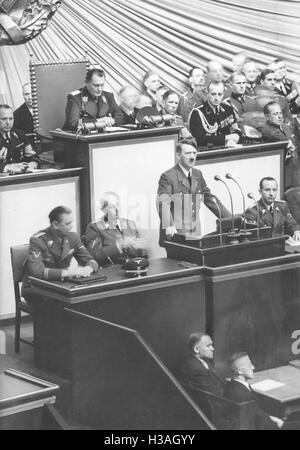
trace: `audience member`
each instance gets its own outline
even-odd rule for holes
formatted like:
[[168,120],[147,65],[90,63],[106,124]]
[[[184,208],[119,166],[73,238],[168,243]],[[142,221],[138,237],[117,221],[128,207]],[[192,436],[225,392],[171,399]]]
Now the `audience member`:
[[120,200],[117,194],[113,192],[105,192],[100,200],[101,213],[98,220],[88,225],[85,234],[85,239],[87,248],[90,253],[100,265],[104,265],[125,262],[127,259],[139,256],[147,256],[148,253],[146,240],[139,238],[139,233],[134,221],[119,217],[120,205]]
[[148,70],[144,76],[143,80],[143,84],[145,88],[145,90],[144,94],[148,96],[151,100],[153,108],[157,106],[157,99],[156,95],[158,90],[161,85],[161,81],[159,76],[155,71],[151,70]]
[[255,103],[254,99],[246,94],[246,89],[247,83],[245,75],[241,72],[234,72],[231,77],[232,81],[232,92],[230,96],[224,100],[228,104],[232,107],[235,113],[238,122],[243,122],[243,117],[245,113],[251,112],[255,110]]
[[[14,126],[17,130],[21,130],[25,134],[33,134],[34,132],[33,111],[31,87],[30,83],[23,84],[23,94],[24,102],[19,108],[14,111]],[[34,141],[31,136],[31,141],[29,142],[33,143]]]
[[115,115],[115,125],[120,126],[126,124],[135,124],[136,120],[136,116],[137,110],[136,106],[138,102],[138,98],[139,96],[138,92],[134,87],[130,86],[124,86],[119,92],[119,100],[120,98],[119,109]]
[[238,72],[242,71],[245,64],[245,63],[249,61],[249,60],[246,54],[242,52],[241,52],[234,55],[233,54],[232,60],[232,64],[233,72]]
[[220,62],[215,60],[212,60],[208,62],[207,67],[207,84],[208,86],[211,82],[216,83],[224,82],[225,80],[224,68]]
[[258,211],[260,219],[259,226],[270,226],[272,229],[273,235],[278,235],[287,234],[293,237],[296,241],[300,241],[300,227],[296,222],[289,210],[287,203],[284,201],[275,201],[278,193],[278,182],[272,177],[265,177],[260,181],[259,190],[261,197],[256,204],[246,210],[245,215],[246,221],[250,224],[255,224],[257,227],[258,219]]
[[166,86],[162,85],[158,88],[156,95],[156,107],[157,113],[161,113],[164,107],[164,98],[163,100],[164,95],[168,90],[168,88]]
[[113,94],[104,90],[106,80],[105,71],[98,69],[92,69],[87,72],[85,81],[87,86],[75,91],[68,95],[66,110],[66,119],[63,129],[71,131],[76,131],[78,128],[80,118],[82,117],[85,122],[94,121],[100,118],[104,119],[107,126],[111,126],[115,123],[113,118],[119,110],[114,98]]
[[241,132],[238,127],[236,118],[232,106],[222,102],[224,94],[224,84],[221,82],[211,82],[208,86],[207,101],[201,106],[193,110],[190,116],[189,127],[194,138],[196,139],[198,146],[211,146],[236,147],[240,139]]
[[284,119],[282,110],[280,104],[275,101],[270,101],[265,105],[263,110],[267,120],[266,125],[260,128],[263,138],[267,141],[289,141],[288,148],[292,154],[296,148],[294,140],[293,128],[291,125],[284,123]]
[[259,71],[257,66],[255,62],[253,61],[246,61],[243,67],[243,71],[246,77],[247,85],[245,94],[251,97],[255,97],[256,94],[255,89],[257,85],[257,79],[259,75]]
[[213,342],[210,336],[201,332],[196,332],[189,335],[188,346],[189,354],[182,368],[181,373],[182,382],[188,386],[200,389],[213,394],[221,396],[223,393],[225,382],[219,377],[211,364],[214,354]]
[[288,101],[291,113],[297,115],[300,111],[300,87],[298,83],[287,78],[287,74],[286,63],[283,59],[278,59],[273,60],[272,67],[274,71],[276,80],[275,87],[275,91],[279,94],[286,97],[287,101]]
[[224,396],[235,402],[240,403],[251,401],[255,402],[255,408],[249,409],[250,413],[254,414],[253,420],[254,422],[254,430],[277,430],[283,427],[284,423],[281,419],[269,415],[263,408],[248,382],[254,377],[254,367],[247,353],[243,352],[239,352],[232,355],[230,359],[230,368],[232,372],[232,378],[230,382],[225,385]]
[[[58,206],[51,211],[49,215],[50,226],[46,229],[39,232],[32,236],[30,240],[29,253],[26,265],[26,273],[23,280],[22,294],[26,301],[30,301],[32,297],[31,286],[28,277],[28,275],[51,281],[72,277],[87,277],[98,270],[98,265],[86,249],[79,238],[76,233],[72,232],[73,220],[72,212],[69,208],[62,206]],[[78,266],[71,264],[73,257],[78,261]]]
[[0,172],[16,173],[31,172],[38,167],[40,161],[38,156],[34,151],[28,140],[22,131],[14,129],[14,120],[13,111],[11,107],[7,105],[0,105]]
[[190,114],[193,109],[203,104],[206,100],[206,96],[205,89],[206,91],[205,80],[205,75],[203,70],[199,67],[193,67],[189,73],[189,79],[188,77],[190,87],[179,99],[178,113],[182,118],[185,124],[187,124],[189,119]]
[[222,217],[231,216],[229,212],[211,192],[207,186],[201,171],[194,168],[196,162],[197,148],[193,140],[185,139],[179,142],[176,148],[177,165],[162,174],[159,181],[157,196],[157,207],[161,221],[160,228],[160,246],[167,239],[171,240],[176,233],[187,237],[192,234],[197,235],[201,235],[201,227],[199,215],[201,200],[219,218],[219,209],[220,207]]
[[275,84],[276,80],[274,70],[266,69],[261,72],[259,79],[261,83],[255,88],[257,109],[262,111],[265,105],[269,102],[273,100],[277,101],[280,105],[284,118],[287,123],[293,123],[293,118],[291,113],[289,107],[288,103],[285,97],[275,92]]

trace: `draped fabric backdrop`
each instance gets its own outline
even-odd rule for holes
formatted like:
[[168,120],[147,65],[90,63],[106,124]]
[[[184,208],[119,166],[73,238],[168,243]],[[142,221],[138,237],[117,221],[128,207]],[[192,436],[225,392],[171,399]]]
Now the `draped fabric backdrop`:
[[140,87],[142,78],[146,70],[153,69],[159,72],[164,83],[180,92],[185,89],[187,71],[194,65],[205,67],[208,60],[217,58],[223,63],[226,71],[230,72],[232,55],[241,51],[245,52],[263,68],[268,62],[277,57],[285,58],[294,78],[298,79],[300,75],[299,45],[300,39],[300,1],[261,0],[71,0],[63,0],[62,5],[46,30],[37,38],[24,45],[0,47],[0,101],[4,100],[15,108],[22,103],[21,87],[29,78],[29,58],[32,53],[37,60],[75,59],[83,56],[86,49],[92,63],[102,66],[107,72],[108,88],[117,92],[123,84],[131,84]]

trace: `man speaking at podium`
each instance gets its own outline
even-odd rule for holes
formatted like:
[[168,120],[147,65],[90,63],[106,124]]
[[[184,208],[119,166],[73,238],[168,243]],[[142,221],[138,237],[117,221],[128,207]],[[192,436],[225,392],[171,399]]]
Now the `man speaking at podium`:
[[165,172],[161,176],[159,182],[157,196],[157,207],[161,222],[160,229],[160,246],[165,239],[171,240],[177,233],[185,236],[192,235],[197,236],[201,235],[201,230],[199,213],[202,199],[207,207],[219,218],[231,216],[229,212],[219,200],[212,194],[205,181],[201,171],[194,168],[196,161],[197,150],[196,143],[191,139],[183,139],[177,144],[176,151],[177,162],[176,166]]

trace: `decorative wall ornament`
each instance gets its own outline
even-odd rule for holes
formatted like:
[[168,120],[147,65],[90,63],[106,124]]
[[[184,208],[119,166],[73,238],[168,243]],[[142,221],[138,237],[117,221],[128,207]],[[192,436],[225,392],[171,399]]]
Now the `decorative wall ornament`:
[[60,0],[0,0],[0,46],[5,45],[15,45],[24,43],[38,36],[48,25],[49,21],[53,15],[61,5],[62,1]]

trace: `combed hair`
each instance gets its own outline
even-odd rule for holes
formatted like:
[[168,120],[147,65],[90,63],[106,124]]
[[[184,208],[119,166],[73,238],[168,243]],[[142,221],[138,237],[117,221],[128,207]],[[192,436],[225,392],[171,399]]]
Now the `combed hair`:
[[194,139],[195,138],[182,138],[184,139],[180,139],[176,146],[176,153],[181,153],[182,149],[182,145],[190,145],[196,149],[197,150],[198,150],[196,142]]
[[207,334],[202,332],[194,332],[189,336],[188,343],[188,349],[190,353],[194,353],[194,346],[201,341],[201,339],[205,336],[207,336]]
[[158,75],[158,73],[156,71],[152,70],[148,70],[145,74],[143,78],[143,83],[144,85],[147,80],[148,79],[152,76],[154,75]]
[[235,367],[235,365],[236,361],[242,358],[249,356],[247,352],[243,351],[239,351],[241,352],[236,352],[230,356],[228,360],[228,364],[232,371],[234,371]]
[[193,66],[188,73],[188,77],[190,78],[193,74],[194,70],[198,69],[202,71],[205,76],[205,70],[202,68],[198,66]]
[[210,81],[207,86],[207,91],[209,91],[210,86],[213,85],[217,86],[222,85],[224,90],[225,90],[225,86],[223,82],[222,81],[218,82],[214,81]]
[[234,82],[235,78],[239,76],[243,76],[245,79],[246,77],[243,71],[239,70],[241,71],[236,71],[232,73],[232,77],[231,75],[232,82]]
[[264,106],[263,111],[265,115],[268,115],[270,111],[270,107],[274,105],[278,105],[280,106],[278,102],[274,100],[273,100],[269,102]]
[[164,94],[162,98],[163,98],[164,101],[166,101],[170,95],[177,95],[179,97],[176,91],[172,90],[167,90]]
[[266,76],[271,73],[274,73],[274,70],[270,69],[265,69],[260,73],[259,77],[259,81],[261,81],[265,80]]
[[71,214],[71,212],[72,212],[70,208],[63,206],[58,206],[51,211],[48,217],[49,217],[50,224],[56,221],[59,222],[62,215],[65,214]]
[[96,75],[100,77],[105,77],[105,73],[104,70],[96,68],[92,69],[91,69],[87,72],[85,80],[86,83],[90,82],[93,76]]
[[278,184],[277,180],[273,177],[272,177],[269,176],[265,177],[260,180],[259,187],[261,189],[263,189],[263,185],[264,181],[274,181]]

